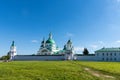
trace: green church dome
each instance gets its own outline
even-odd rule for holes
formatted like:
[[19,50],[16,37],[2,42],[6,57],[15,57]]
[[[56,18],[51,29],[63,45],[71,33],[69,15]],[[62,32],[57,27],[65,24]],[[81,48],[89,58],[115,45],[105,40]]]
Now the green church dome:
[[48,40],[47,39],[46,43],[55,44],[55,42],[52,38],[52,34],[50,32]]
[[55,41],[53,39],[49,39],[45,42],[48,43],[55,44]]

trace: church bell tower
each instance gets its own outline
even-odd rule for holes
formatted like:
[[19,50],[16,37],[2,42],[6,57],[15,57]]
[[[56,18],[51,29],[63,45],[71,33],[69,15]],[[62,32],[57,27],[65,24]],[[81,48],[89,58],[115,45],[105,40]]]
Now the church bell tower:
[[17,55],[15,43],[16,42],[12,41],[12,45],[10,47],[10,51],[8,53],[10,57],[10,60],[13,60],[15,55]]

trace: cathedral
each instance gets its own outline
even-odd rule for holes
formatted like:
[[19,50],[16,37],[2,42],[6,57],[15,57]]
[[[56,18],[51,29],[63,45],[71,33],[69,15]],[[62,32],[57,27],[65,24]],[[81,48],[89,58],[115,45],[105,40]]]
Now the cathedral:
[[47,39],[46,42],[44,38],[43,41],[42,40],[41,45],[39,51],[38,50],[37,55],[47,55],[58,54],[59,52],[59,50],[57,46],[56,48],[56,44],[52,37],[52,34],[50,32],[48,40]]
[[41,45],[38,52],[37,51],[37,55],[55,55],[59,54],[57,55],[62,54],[74,54],[74,49],[72,45],[72,41],[70,40],[69,39],[66,45],[65,44],[63,50],[61,50],[57,47],[55,42],[53,38],[51,33],[50,32],[48,39],[47,40],[43,39],[43,42],[42,40]]

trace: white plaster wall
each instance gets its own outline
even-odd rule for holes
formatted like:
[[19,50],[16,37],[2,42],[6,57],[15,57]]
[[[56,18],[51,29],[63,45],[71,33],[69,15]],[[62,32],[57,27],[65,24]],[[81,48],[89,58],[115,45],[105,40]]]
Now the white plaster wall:
[[77,59],[75,60],[87,61],[97,61],[97,57],[93,56],[77,56]]
[[65,59],[64,56],[37,56],[25,55],[19,55],[15,56],[13,60],[64,60]]

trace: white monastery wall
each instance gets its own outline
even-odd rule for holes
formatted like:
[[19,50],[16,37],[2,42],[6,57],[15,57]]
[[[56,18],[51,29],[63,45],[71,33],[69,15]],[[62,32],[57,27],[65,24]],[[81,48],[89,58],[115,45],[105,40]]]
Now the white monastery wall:
[[64,60],[66,58],[62,55],[60,55],[54,56],[56,55],[53,56],[49,55],[51,56],[43,55],[44,56],[40,55],[41,56],[35,55],[36,56],[28,55],[19,55],[15,56],[13,60],[19,60],[17,61],[22,60],[29,60],[27,61],[32,60],[42,60],[46,61],[51,60]]
[[77,59],[75,60],[87,61],[97,61],[97,57],[93,56],[89,56],[85,55],[87,56],[83,55],[85,56],[77,56]]

